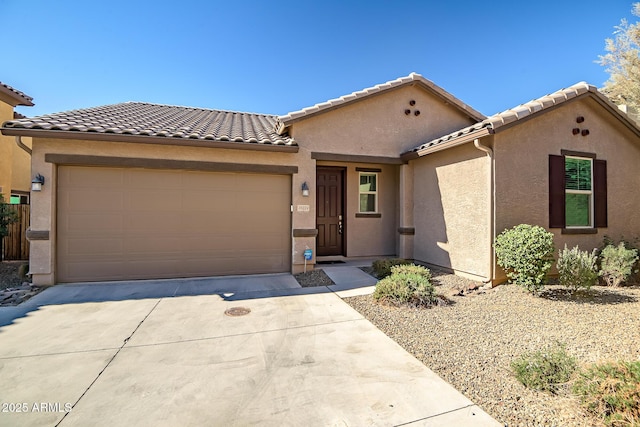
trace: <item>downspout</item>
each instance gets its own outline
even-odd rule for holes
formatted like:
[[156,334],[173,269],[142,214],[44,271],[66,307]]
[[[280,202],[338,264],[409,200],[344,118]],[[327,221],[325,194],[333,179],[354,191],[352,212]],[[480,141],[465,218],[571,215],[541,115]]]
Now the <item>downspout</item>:
[[16,145],[23,150],[30,156],[32,155],[32,150],[22,142],[21,137],[22,136],[16,136],[15,139]]
[[489,278],[488,283],[492,285],[494,276],[495,250],[492,243],[495,241],[495,167],[494,154],[493,150],[489,147],[481,144],[479,139],[474,139],[474,146],[487,154],[490,160],[490,175],[489,179],[490,197],[489,222],[489,237],[491,244],[491,248],[489,258]]

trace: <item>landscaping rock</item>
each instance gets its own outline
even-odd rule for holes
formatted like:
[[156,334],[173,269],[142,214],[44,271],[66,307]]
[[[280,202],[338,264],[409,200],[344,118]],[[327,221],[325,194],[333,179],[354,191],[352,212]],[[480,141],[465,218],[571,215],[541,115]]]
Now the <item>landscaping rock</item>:
[[530,390],[517,381],[510,367],[511,361],[524,353],[549,347],[558,341],[565,344],[568,353],[576,358],[579,364],[608,360],[640,360],[640,286],[610,289],[597,285],[589,293],[572,294],[559,286],[549,286],[537,297],[514,285],[503,285],[493,288],[442,272],[431,270],[436,291],[442,295],[458,294],[463,296],[453,296],[450,304],[429,309],[393,307],[377,304],[371,296],[358,296],[344,300],[395,341],[503,424],[511,426],[565,426],[570,427],[600,425],[599,421],[592,418],[580,405],[567,385],[559,395]]

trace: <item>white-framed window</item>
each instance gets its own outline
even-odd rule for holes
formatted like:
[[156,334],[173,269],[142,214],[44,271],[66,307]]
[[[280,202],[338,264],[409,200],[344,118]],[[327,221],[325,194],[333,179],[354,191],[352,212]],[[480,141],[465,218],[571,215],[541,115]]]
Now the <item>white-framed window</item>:
[[593,227],[594,221],[593,172],[593,159],[580,157],[569,156],[565,156],[565,226],[568,228],[584,228]]
[[368,172],[359,172],[359,213],[378,213],[378,173]]

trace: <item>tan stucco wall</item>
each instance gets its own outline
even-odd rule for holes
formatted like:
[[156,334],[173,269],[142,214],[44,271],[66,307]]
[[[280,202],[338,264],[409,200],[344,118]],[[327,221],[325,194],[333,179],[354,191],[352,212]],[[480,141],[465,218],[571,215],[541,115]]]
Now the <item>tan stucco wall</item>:
[[[15,142],[15,137],[0,134],[0,185],[4,198],[8,202],[12,190],[29,191],[31,182],[30,171],[30,157],[28,153],[18,147]],[[13,119],[14,111],[14,107],[0,99],[0,124]],[[31,146],[31,138],[23,138],[24,145]]]
[[[398,166],[377,164],[332,162],[318,161],[317,166],[331,166],[342,167],[346,169],[345,179],[346,197],[345,219],[346,247],[346,256],[351,257],[380,256],[387,256],[396,255],[397,251],[398,205]],[[368,168],[381,170],[378,174],[378,213],[382,214],[380,218],[368,217],[362,218],[356,218],[359,208],[359,173],[355,168]]]
[[[293,123],[292,133],[298,144],[315,152],[362,155],[373,156],[398,156],[402,153],[430,140],[473,123],[471,119],[443,101],[421,88],[413,86],[406,86],[396,90],[392,90],[376,96],[372,96],[345,106]],[[408,105],[411,100],[416,101],[414,106]],[[405,115],[405,109],[411,110],[411,114]],[[413,115],[416,110],[421,111],[419,116]]]
[[[548,158],[549,154],[560,155],[562,149],[593,153],[600,159],[607,160],[608,228],[598,229],[598,234],[562,235],[560,229],[552,229],[556,248],[579,246],[584,250],[591,250],[600,245],[605,234],[615,239],[623,236],[629,238],[640,236],[640,168],[640,140],[618,120],[589,97],[568,102],[557,108],[512,128],[495,135],[496,181],[496,233],[521,223],[540,225],[548,229],[549,183]],[[573,135],[572,128],[589,129],[589,136]],[[578,116],[586,118],[582,124],[575,123]],[[503,278],[502,272],[498,270],[496,278]]]
[[[11,137],[13,140],[13,151],[14,151],[12,167],[12,190],[26,191],[26,192],[30,191],[31,183],[31,157],[27,152],[20,148],[15,143],[15,137]],[[31,147],[32,142],[30,137],[22,137],[22,143],[28,147]]]
[[[33,138],[33,173],[40,173],[45,176],[46,182],[42,192],[32,192],[31,229],[37,231],[50,231],[50,240],[31,240],[31,258],[30,267],[35,284],[50,285],[55,283],[56,217],[56,165],[45,162],[45,154],[49,153],[160,159],[189,160],[208,162],[228,162],[248,164],[281,165],[298,166],[298,173],[292,176],[292,202],[293,206],[309,204],[312,197],[302,197],[300,189],[303,181],[315,182],[315,163],[303,149],[298,153],[283,153],[203,148],[199,147],[185,147],[151,144],[133,144],[129,143],[43,139]],[[303,252],[307,246],[314,248],[315,238],[292,238],[292,258],[295,269],[304,263]],[[309,212],[298,212],[295,208],[292,214],[292,228],[315,229],[315,208]],[[256,206],[256,216],[259,216],[259,206]]]
[[[0,134],[0,186],[2,189],[2,193],[6,201],[8,202],[10,194],[12,180],[13,156],[14,138]],[[0,101],[0,123],[13,118],[13,107],[10,105]]]
[[415,225],[414,248],[414,259],[427,263],[448,268],[460,273],[487,280],[490,275],[490,212],[491,207],[490,184],[491,161],[485,153],[475,148],[471,142],[461,146],[427,155],[411,162],[414,172],[413,220]]

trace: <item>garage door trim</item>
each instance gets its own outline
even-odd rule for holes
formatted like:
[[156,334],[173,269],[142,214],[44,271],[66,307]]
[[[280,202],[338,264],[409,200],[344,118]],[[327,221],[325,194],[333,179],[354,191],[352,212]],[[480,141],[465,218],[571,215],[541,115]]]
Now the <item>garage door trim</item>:
[[154,169],[188,170],[199,171],[232,172],[274,174],[280,174],[289,175],[298,173],[298,166],[292,166],[256,164],[210,162],[183,160],[138,158],[103,156],[75,155],[49,153],[45,155],[45,162],[62,165],[77,166],[89,166],[122,167]]

